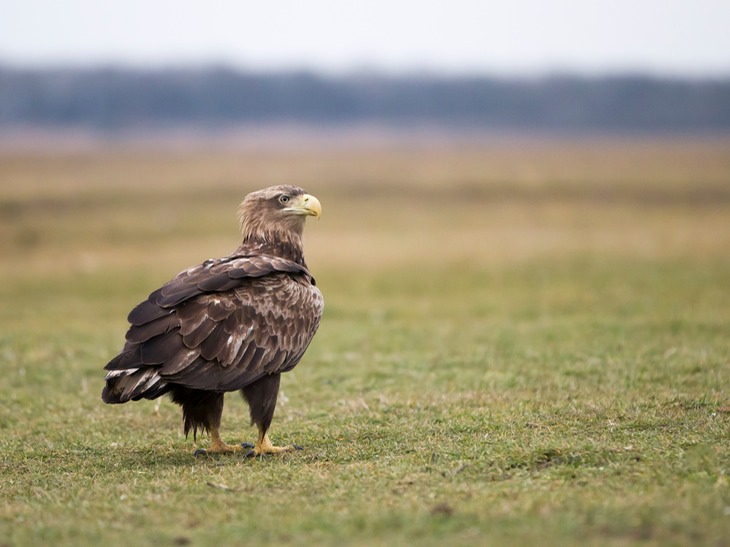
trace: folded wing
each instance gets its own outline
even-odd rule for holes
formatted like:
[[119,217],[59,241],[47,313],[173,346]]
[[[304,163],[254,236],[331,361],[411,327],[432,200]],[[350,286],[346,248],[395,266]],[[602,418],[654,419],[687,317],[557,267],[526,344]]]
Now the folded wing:
[[128,377],[125,400],[149,396],[144,391],[146,384],[155,388],[155,397],[164,392],[164,386],[173,383],[196,389],[219,391],[229,391],[239,389],[265,375],[283,372],[294,367],[302,356],[318,327],[323,307],[322,297],[307,269],[295,262],[272,256],[258,255],[233,257],[207,261],[178,275],[130,312],[128,319],[131,324],[123,351],[107,365],[107,379]]

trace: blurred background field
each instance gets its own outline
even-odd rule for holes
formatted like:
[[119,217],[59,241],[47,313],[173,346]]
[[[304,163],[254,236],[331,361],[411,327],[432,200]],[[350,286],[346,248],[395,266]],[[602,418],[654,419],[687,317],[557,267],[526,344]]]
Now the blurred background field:
[[[0,318],[2,487],[6,501],[0,522],[9,544],[122,542],[129,534],[141,534],[141,543],[200,544],[235,541],[374,544],[515,542],[581,543],[672,542],[723,543],[730,534],[727,442],[730,302],[730,149],[725,139],[592,139],[577,140],[495,139],[453,144],[347,145],[331,148],[232,149],[116,146],[60,152],[5,152],[0,155],[0,248],[3,256]],[[251,463],[228,457],[201,461],[191,456],[196,443],[183,437],[177,408],[167,401],[105,407],[100,400],[104,364],[121,346],[127,310],[178,271],[205,258],[227,254],[238,245],[235,207],[246,192],[279,182],[299,184],[322,200],[323,218],[306,226],[306,256],[327,301],[322,327],[302,364],[286,377],[272,432],[276,439],[306,445],[305,452]],[[228,396],[223,429],[229,441],[250,438],[242,402]]]
[[[584,140],[511,139],[440,146],[432,145],[356,146],[340,149],[237,151],[200,148],[170,149],[115,148],[70,152],[7,152],[2,155],[3,230],[0,242],[5,254],[22,256],[25,262],[53,260],[59,272],[88,271],[157,257],[156,253],[182,253],[179,259],[193,260],[201,247],[223,254],[236,245],[235,208],[246,192],[272,184],[294,183],[321,194],[329,203],[328,223],[336,228],[318,234],[316,224],[309,251],[312,261],[326,266],[375,268],[468,261],[474,266],[497,265],[554,254],[637,256],[648,258],[713,257],[726,248],[728,235],[723,222],[730,196],[728,143],[725,139],[591,138]],[[20,263],[8,260],[3,266],[10,275]]]

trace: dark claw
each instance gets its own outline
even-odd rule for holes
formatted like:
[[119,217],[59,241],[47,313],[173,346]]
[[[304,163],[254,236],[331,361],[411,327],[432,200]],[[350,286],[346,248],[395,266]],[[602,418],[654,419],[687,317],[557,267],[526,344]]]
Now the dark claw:
[[242,442],[244,443],[241,443],[242,448],[247,448],[251,449],[255,447],[254,446],[252,443],[246,442]]
[[292,445],[292,447],[296,450],[304,450],[304,448],[300,446],[296,445]]
[[197,449],[193,452],[194,457],[203,456],[207,456],[207,451],[204,449],[199,449],[201,448]]
[[[245,457],[248,458],[252,458],[256,456],[255,451],[253,450],[251,450],[245,454]],[[247,442],[246,444],[248,444]]]

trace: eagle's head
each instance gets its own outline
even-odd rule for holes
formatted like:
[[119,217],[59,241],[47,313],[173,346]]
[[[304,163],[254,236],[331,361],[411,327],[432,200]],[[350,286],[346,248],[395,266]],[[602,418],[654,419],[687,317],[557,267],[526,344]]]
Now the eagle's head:
[[321,207],[319,200],[298,187],[289,185],[279,185],[253,192],[247,195],[241,204],[238,211],[241,227],[244,242],[275,243],[282,243],[287,240],[300,245],[306,216],[320,217]]

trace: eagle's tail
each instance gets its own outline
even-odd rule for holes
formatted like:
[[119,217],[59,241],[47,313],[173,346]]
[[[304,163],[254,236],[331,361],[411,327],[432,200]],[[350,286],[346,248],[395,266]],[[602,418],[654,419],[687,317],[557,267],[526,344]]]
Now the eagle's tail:
[[156,367],[143,367],[119,370],[111,370],[106,376],[106,384],[102,392],[102,399],[105,403],[114,404],[124,403],[130,400],[149,399],[154,399],[164,394],[169,390],[169,386],[157,373]]

